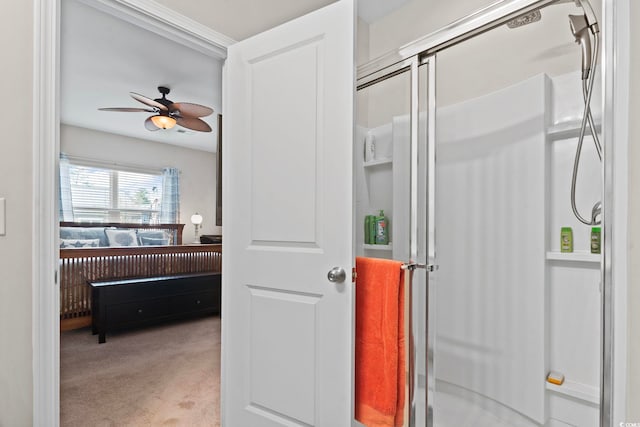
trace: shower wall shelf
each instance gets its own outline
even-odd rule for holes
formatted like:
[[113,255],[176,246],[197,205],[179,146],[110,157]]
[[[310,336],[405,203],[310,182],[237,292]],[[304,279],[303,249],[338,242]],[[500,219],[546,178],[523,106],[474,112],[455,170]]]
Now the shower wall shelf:
[[362,163],[365,168],[370,167],[387,164],[391,164],[393,160],[392,158],[383,158],[381,159],[377,159],[365,162]]
[[367,250],[392,251],[392,245],[391,241],[388,245],[374,244],[363,244],[363,248]]
[[550,251],[546,253],[546,259],[548,260],[561,261],[574,262],[601,263],[601,254],[593,254],[589,252],[585,252],[581,251],[568,253],[564,252]]
[[589,403],[595,406],[599,406],[600,402],[600,392],[598,388],[580,383],[565,380],[562,385],[556,385],[546,382],[546,389],[557,393],[566,395]]
[[[557,123],[547,128],[547,135],[550,140],[559,140],[579,137],[582,122],[579,120],[571,120]],[[596,128],[599,133],[601,130],[601,125],[598,123],[596,123]],[[586,135],[589,131],[587,127]]]

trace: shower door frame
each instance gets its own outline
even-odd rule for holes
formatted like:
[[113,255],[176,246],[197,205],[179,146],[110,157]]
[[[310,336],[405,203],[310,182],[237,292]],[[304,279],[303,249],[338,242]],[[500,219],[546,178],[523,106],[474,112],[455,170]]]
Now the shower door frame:
[[[622,81],[629,76],[628,61],[623,54],[628,52],[629,38],[628,23],[622,18],[628,15],[629,1],[602,0],[603,8],[602,28],[603,42],[601,73],[604,93],[602,130],[604,142],[604,155],[602,172],[603,196],[602,222],[603,226],[603,242],[601,268],[601,320],[600,426],[613,426],[615,421],[624,419],[626,407],[625,375],[626,371],[626,310],[624,303],[627,288],[626,279],[627,254],[626,250],[627,184],[627,167],[624,163],[628,147],[626,130],[616,131],[619,125],[628,130],[628,103],[616,81]],[[490,5],[398,49],[358,67],[357,74],[358,89],[372,85],[411,68],[411,154],[411,261],[433,265],[435,254],[435,179],[436,53],[498,27],[518,16],[552,4],[559,0],[503,0]],[[428,66],[427,97],[427,164],[428,168],[427,223],[427,248],[417,248],[417,208],[419,201],[417,186],[417,157],[418,141],[418,66]],[[433,360],[435,337],[429,328],[433,323],[433,310],[428,308],[427,319],[427,396],[425,406],[428,426],[433,426],[433,395],[435,391],[435,380],[433,376]],[[415,346],[410,346],[409,353],[410,366],[409,419],[415,420],[416,403],[413,399],[418,376],[414,366],[418,350]],[[428,289],[426,307],[434,307],[433,289]],[[410,343],[416,342],[411,328],[409,334]],[[430,275],[428,271],[425,286],[429,287]],[[612,255],[616,251],[615,272]],[[620,183],[617,191],[614,185],[614,179]],[[615,277],[617,294],[613,294]],[[421,260],[420,253],[425,254],[427,259]]]

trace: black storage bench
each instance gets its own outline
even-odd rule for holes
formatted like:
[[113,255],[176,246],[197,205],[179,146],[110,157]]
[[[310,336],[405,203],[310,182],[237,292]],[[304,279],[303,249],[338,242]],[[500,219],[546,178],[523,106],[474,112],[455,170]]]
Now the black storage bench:
[[99,335],[99,343],[105,343],[107,331],[143,326],[180,318],[219,313],[221,308],[221,273],[195,273],[143,278],[124,279],[105,281],[89,281],[92,291],[92,332]]

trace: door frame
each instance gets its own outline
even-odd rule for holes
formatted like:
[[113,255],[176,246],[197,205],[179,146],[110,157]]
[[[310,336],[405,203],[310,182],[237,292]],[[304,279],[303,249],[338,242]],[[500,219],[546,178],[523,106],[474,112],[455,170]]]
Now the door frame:
[[[625,419],[626,411],[627,334],[627,290],[628,240],[627,236],[628,202],[628,163],[629,95],[627,89],[630,76],[629,69],[630,36],[629,27],[629,0],[599,0],[602,6],[602,44],[601,79],[604,90],[603,102],[603,135],[605,142],[605,158],[602,176],[603,186],[603,224],[605,229],[601,270],[602,305],[600,426],[612,426]],[[421,65],[429,63],[430,68],[428,93],[435,94],[435,81],[432,77],[436,72],[433,60],[437,52],[486,32],[520,15],[551,4],[558,0],[505,0],[488,6],[438,30],[358,67],[357,74],[357,86],[364,87],[384,79],[406,65],[411,58],[418,57]],[[434,140],[433,125],[430,122],[429,136]],[[432,417],[432,402],[425,402]],[[433,229],[428,238],[432,246]],[[433,346],[432,337],[428,337],[429,346]],[[416,357],[416,350],[409,357]],[[428,366],[428,373],[433,366]]]
[[[33,425],[59,425],[59,382],[59,295],[58,272],[59,255],[58,248],[58,202],[57,198],[59,158],[60,98],[60,17],[62,0],[33,0],[34,13],[33,42],[33,98],[32,183],[33,201],[32,238],[32,351]],[[140,27],[164,36],[171,35],[172,40],[218,60],[225,60],[227,47],[236,42],[230,38],[151,0],[77,0]]]

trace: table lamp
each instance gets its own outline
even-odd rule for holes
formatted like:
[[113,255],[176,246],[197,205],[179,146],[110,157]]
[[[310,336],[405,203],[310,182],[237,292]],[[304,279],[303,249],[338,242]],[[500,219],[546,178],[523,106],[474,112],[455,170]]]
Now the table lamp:
[[199,228],[203,221],[203,217],[199,214],[197,212],[191,216],[191,221],[195,228],[195,237],[193,242],[194,244],[198,244],[200,243],[199,238]]

